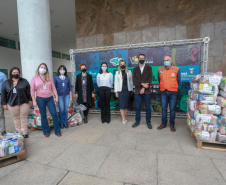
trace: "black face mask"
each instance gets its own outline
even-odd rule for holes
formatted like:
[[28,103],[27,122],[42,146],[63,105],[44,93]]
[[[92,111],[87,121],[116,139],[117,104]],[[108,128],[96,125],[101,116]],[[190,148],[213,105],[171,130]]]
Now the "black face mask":
[[84,74],[85,73],[87,69],[83,69],[81,70]]
[[140,60],[138,61],[142,64],[144,64],[145,60]]
[[121,69],[125,69],[125,67],[127,66],[123,65],[122,64]]
[[19,76],[18,74],[11,74],[11,77],[16,79],[20,77]]

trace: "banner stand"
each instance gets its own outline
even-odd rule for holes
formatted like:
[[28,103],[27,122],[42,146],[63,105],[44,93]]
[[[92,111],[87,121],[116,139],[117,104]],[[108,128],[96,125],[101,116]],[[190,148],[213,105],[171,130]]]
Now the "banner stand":
[[[80,53],[95,52],[99,52],[111,50],[127,49],[140,48],[147,48],[166,46],[171,46],[193,44],[201,44],[202,48],[201,63],[201,71],[203,72],[207,72],[208,66],[208,51],[210,39],[209,37],[203,37],[205,38],[192,39],[180,40],[168,41],[156,42],[144,43],[134,44],[120,45],[101,47],[88,48],[80,49],[70,49],[69,51],[72,70],[72,84],[75,84],[76,78],[76,70],[75,59],[75,55]],[[177,111],[176,116],[177,117],[186,117],[186,113],[178,112]],[[161,116],[161,112],[152,112],[152,116]],[[90,109],[90,113],[100,113],[100,110],[94,110]],[[128,111],[127,114],[130,115],[135,115],[135,111]],[[111,114],[120,114],[120,111],[113,111],[112,109]],[[141,114],[145,114],[145,112],[141,112]]]

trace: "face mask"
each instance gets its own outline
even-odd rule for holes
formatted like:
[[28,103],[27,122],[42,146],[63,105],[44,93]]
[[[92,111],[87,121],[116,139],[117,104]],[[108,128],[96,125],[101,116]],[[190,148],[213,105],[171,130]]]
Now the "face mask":
[[101,69],[105,72],[107,69],[107,67],[102,67]]
[[65,70],[59,70],[60,74],[64,74],[65,72]]
[[164,66],[170,66],[170,61],[164,61]]
[[39,73],[43,74],[46,73],[46,69],[42,68],[39,68]]
[[20,77],[19,76],[18,74],[11,74],[11,77],[16,79]]
[[145,60],[139,60],[140,64],[144,64]]
[[85,73],[87,69],[83,69],[81,70],[84,74]]
[[125,69],[125,67],[127,66],[123,65],[122,64],[121,69]]

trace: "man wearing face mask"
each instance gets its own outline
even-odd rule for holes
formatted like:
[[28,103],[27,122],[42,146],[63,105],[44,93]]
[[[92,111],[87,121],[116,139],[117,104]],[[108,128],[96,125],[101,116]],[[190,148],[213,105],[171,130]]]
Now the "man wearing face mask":
[[132,126],[133,128],[139,126],[141,117],[140,112],[143,99],[145,103],[146,115],[146,119],[147,127],[150,129],[152,129],[151,120],[151,109],[150,105],[151,101],[151,92],[152,72],[152,68],[149,66],[145,65],[145,60],[146,58],[144,54],[140,54],[138,58],[139,60],[139,65],[133,69],[133,80],[135,87],[135,96],[136,112],[136,116],[135,121],[136,121]]
[[156,129],[160,130],[167,127],[167,110],[169,104],[170,112],[170,128],[172,132],[176,132],[175,125],[175,113],[176,103],[178,91],[178,87],[180,84],[181,79],[181,75],[180,71],[178,67],[172,65],[172,60],[170,56],[166,55],[164,58],[164,66],[160,67],[158,70],[158,79],[160,83],[161,98],[162,108],[162,121],[161,125]]

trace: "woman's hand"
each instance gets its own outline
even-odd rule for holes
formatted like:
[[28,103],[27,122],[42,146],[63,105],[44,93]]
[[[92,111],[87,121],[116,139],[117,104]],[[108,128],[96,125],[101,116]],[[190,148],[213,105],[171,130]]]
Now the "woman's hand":
[[32,106],[33,104],[33,102],[31,101],[29,101],[29,105]]
[[78,98],[78,94],[76,92],[75,97]]
[[33,101],[33,106],[36,107],[37,107],[37,102],[35,101]]
[[58,97],[55,97],[55,103],[58,103]]
[[115,95],[118,99],[118,92],[116,92]]
[[72,97],[70,95],[70,100],[68,101],[72,102]]
[[8,110],[8,105],[3,105],[3,109],[6,110]]
[[93,94],[92,92],[92,98],[96,97],[95,96],[94,92]]

